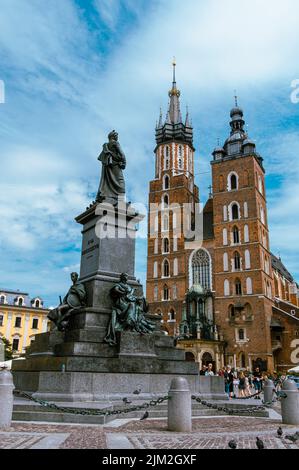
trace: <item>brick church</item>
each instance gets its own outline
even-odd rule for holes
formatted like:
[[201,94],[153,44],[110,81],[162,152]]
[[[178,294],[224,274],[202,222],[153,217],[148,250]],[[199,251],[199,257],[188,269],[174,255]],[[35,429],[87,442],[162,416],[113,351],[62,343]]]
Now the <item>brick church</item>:
[[237,103],[230,113],[230,133],[223,146],[219,146],[213,151],[211,164],[212,186],[209,197],[204,206],[200,204],[199,189],[195,183],[195,149],[193,145],[193,130],[188,113],[183,121],[180,106],[180,92],[177,87],[174,62],[172,87],[169,93],[169,105],[165,120],[160,116],[156,129],[155,166],[155,177],[150,183],[149,196],[147,296],[152,312],[160,315],[165,333],[176,337],[178,347],[186,350],[186,358],[201,365],[212,361],[216,370],[228,364],[239,369],[253,369],[258,366],[265,371],[285,371],[299,363],[299,355],[293,353],[299,346],[299,313],[298,286],[279,258],[271,253],[270,248],[265,181],[265,169],[263,159],[257,151],[255,142],[250,140],[245,129],[244,113]]

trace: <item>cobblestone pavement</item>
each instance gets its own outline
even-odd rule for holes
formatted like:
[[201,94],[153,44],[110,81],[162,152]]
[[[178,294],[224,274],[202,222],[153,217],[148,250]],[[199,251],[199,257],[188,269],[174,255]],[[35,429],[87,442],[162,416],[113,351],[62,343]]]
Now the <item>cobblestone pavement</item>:
[[[210,418],[193,419],[193,431],[187,434],[183,433],[172,433],[167,431],[166,420],[161,419],[144,421],[134,420],[118,420],[104,426],[70,425],[23,423],[14,422],[9,430],[0,433],[0,448],[28,448],[93,449],[117,449],[121,448],[150,449],[223,449],[228,448],[228,443],[232,438],[236,440],[239,449],[255,449],[256,435],[263,439],[266,449],[299,449],[299,442],[294,444],[284,438],[280,439],[276,435],[276,431],[281,421],[261,418],[218,417]],[[299,431],[299,427],[283,426],[284,435]]]

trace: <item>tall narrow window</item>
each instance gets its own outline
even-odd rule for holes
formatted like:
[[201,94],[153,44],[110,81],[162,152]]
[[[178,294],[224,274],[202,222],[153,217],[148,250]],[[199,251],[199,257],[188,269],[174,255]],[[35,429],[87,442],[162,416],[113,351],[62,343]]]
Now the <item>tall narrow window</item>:
[[246,283],[246,287],[247,295],[252,295],[253,291],[252,283],[252,279],[251,278],[247,278]]
[[169,289],[165,284],[163,291],[163,300],[167,301],[168,299],[169,301]]
[[238,332],[239,339],[240,341],[244,341],[245,337],[244,331],[243,329],[239,329]]
[[169,229],[169,217],[168,215],[164,215],[163,218],[163,229],[164,231],[168,231]]
[[155,286],[154,289],[154,300],[157,301],[158,299],[158,286]]
[[228,271],[229,267],[228,269],[228,254],[226,253],[224,253],[223,258],[223,268],[225,272]]
[[168,190],[169,188],[169,177],[167,174],[164,178],[164,182],[163,189]]
[[237,204],[233,204],[231,208],[232,220],[238,220],[240,217],[239,212],[239,208]]
[[32,324],[32,329],[38,329],[38,319],[33,319]]
[[238,227],[234,226],[233,231],[233,243],[235,244],[239,244],[240,242],[240,238],[239,231]]
[[175,313],[174,309],[170,309],[169,316],[169,320],[171,321],[175,321]]
[[240,279],[236,279],[235,284],[235,294],[238,295],[242,295],[242,285]]
[[249,242],[249,230],[248,225],[245,225],[244,228],[244,242],[247,243]]
[[168,260],[164,260],[163,265],[163,270],[162,268],[163,276],[164,277],[169,277],[170,273],[169,264]]
[[3,315],[0,315],[0,327],[2,327],[4,322],[4,318]]
[[245,269],[250,269],[251,267],[251,261],[250,252],[251,251],[247,250],[245,252]]
[[230,285],[229,280],[226,279],[224,282],[224,296],[229,296],[230,294]]
[[15,327],[17,328],[21,328],[21,326],[22,318],[20,317],[16,317],[15,322]]
[[169,204],[169,198],[167,194],[163,196],[163,206],[164,210],[166,208],[168,208]]
[[237,272],[238,271],[241,269],[241,263],[240,254],[237,252],[235,252],[234,255],[234,268]]
[[210,262],[210,258],[208,254],[205,250],[200,249],[193,255],[192,260],[192,275],[193,285],[200,285],[206,289],[210,289],[211,287],[210,272],[211,274]]
[[19,340],[18,338],[14,338],[13,341],[12,346],[12,350],[14,351],[18,351],[19,347]]
[[224,246],[228,245],[227,229],[223,229],[223,244]]
[[154,240],[154,254],[158,254],[158,252],[159,242],[157,238]]
[[235,174],[232,174],[230,180],[230,184],[231,190],[236,190],[237,188],[237,178]]
[[169,253],[169,240],[168,238],[164,238],[163,241],[163,253]]
[[177,242],[178,240],[176,236],[174,236],[173,239],[173,251],[177,251],[178,246]]
[[178,275],[178,260],[179,259],[175,258],[173,264],[173,275],[176,276]]
[[223,206],[223,220],[226,221],[227,221],[227,206]]
[[153,277],[156,278],[158,277],[158,265],[157,261],[155,261],[153,267]]
[[5,302],[5,296],[1,296],[0,299],[0,304],[4,304]]

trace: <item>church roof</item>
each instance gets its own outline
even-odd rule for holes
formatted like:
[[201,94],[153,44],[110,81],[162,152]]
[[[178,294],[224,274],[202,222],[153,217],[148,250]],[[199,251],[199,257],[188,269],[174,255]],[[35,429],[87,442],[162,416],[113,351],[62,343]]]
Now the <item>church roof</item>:
[[277,271],[285,278],[290,282],[294,283],[294,279],[293,277],[286,268],[282,262],[280,258],[276,257],[275,255],[271,253],[271,256],[272,268]]

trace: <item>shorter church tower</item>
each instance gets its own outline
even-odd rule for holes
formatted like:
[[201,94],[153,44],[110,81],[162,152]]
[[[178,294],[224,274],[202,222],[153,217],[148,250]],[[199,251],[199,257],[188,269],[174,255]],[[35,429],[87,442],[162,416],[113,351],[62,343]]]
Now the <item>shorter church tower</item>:
[[265,190],[263,159],[257,152],[255,143],[250,139],[244,129],[243,111],[238,105],[236,99],[236,106],[231,110],[230,135],[223,147],[217,147],[213,153],[212,170],[214,226],[214,247],[215,303],[215,319],[228,345],[226,349],[226,362],[238,368],[254,368],[260,365],[264,371],[273,369],[273,360],[271,340],[271,329],[273,281],[267,214],[267,204]]

